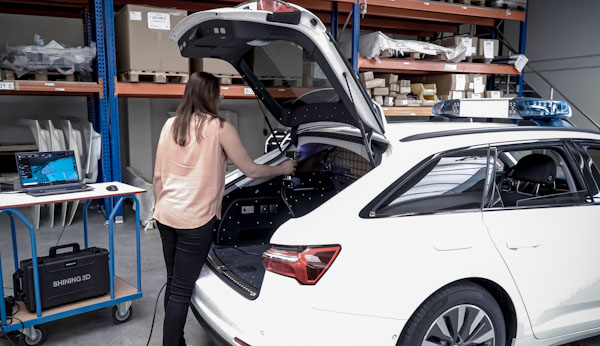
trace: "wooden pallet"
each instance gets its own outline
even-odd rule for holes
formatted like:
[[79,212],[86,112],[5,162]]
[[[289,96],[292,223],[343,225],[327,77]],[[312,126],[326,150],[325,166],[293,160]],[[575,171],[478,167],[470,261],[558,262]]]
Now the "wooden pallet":
[[119,74],[120,80],[127,82],[143,82],[166,83],[187,83],[189,79],[189,74],[181,72],[168,72],[146,71],[128,71]]
[[17,72],[10,70],[4,70],[4,79],[9,80],[26,80],[49,81],[75,81],[75,75],[73,74],[64,75],[58,72],[29,72],[17,78]]

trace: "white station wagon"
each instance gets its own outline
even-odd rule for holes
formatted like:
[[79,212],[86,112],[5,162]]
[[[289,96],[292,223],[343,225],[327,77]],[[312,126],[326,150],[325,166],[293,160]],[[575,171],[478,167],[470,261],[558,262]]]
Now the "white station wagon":
[[[565,103],[530,99],[452,100],[437,105],[435,122],[387,124],[378,106],[374,105],[321,22],[315,15],[299,7],[274,1],[261,1],[189,15],[171,34],[185,57],[210,57],[223,59],[235,66],[264,106],[280,124],[292,129],[289,144],[258,159],[258,163],[279,164],[292,152],[299,162],[296,176],[253,180],[236,171],[227,176],[222,218],[213,248],[196,284],[191,306],[197,318],[221,345],[489,345],[557,345],[600,333],[600,234],[596,225],[600,211],[600,134],[569,127],[538,126],[564,124],[571,111]],[[474,120],[477,116],[503,118],[492,123]]]

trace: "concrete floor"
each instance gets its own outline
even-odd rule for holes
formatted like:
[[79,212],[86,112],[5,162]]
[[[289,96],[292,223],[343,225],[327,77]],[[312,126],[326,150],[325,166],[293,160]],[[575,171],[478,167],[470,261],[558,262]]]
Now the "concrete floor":
[[[157,294],[164,283],[166,275],[162,253],[160,238],[157,229],[141,232],[142,258],[142,283],[144,298],[134,301],[132,319],[125,324],[114,325],[111,318],[111,309],[107,308],[45,324],[47,338],[44,345],[51,346],[90,345],[145,345],[149,334]],[[134,217],[128,205],[125,209],[125,223],[115,226],[115,266],[116,274],[131,283],[136,283],[135,256],[135,230]],[[8,217],[0,216],[0,229],[3,235],[0,239],[0,251],[2,251],[2,267],[5,286],[11,287],[13,267],[12,258],[12,250]],[[108,248],[108,234],[103,215],[91,207],[89,215],[89,245]],[[42,256],[47,255],[48,248],[55,245],[63,228],[56,226],[52,229],[48,225],[47,208],[42,208],[42,218],[41,227],[37,232],[38,254]],[[215,346],[190,311],[185,330],[187,344],[199,346]],[[66,228],[60,240],[60,244],[75,242],[83,243],[82,218],[79,213],[72,225]],[[18,223],[17,237],[19,241],[19,252],[21,259],[30,258],[29,236],[24,227]],[[154,329],[150,345],[161,345],[163,313],[161,296]],[[599,337],[564,346],[600,346]],[[11,345],[6,339],[1,338],[0,346]],[[27,218],[29,214],[29,207],[21,210]],[[13,295],[12,289],[5,289],[5,294]],[[13,344],[19,344],[15,336],[12,336]],[[57,217],[60,206],[57,206]]]
[[[166,278],[160,238],[157,230],[141,231],[142,277],[143,298],[133,302],[133,314],[131,320],[124,324],[118,325],[113,324],[111,316],[111,307],[44,324],[47,332],[47,338],[44,344],[48,346],[87,345],[146,345],[152,320],[156,297]],[[115,226],[115,273],[134,286],[136,281],[135,242],[135,232],[134,215],[126,205],[125,212],[125,223]],[[0,239],[0,251],[2,251],[2,263],[4,285],[12,287],[12,271],[13,273],[12,249],[8,217],[1,215],[0,220],[0,229],[3,235]],[[48,248],[55,245],[63,228],[56,226],[50,229],[47,214],[47,208],[42,208],[41,228],[36,232],[39,256],[48,255]],[[108,228],[104,224],[103,215],[91,207],[89,213],[89,245],[108,249]],[[185,331],[186,340],[188,344],[200,346],[215,346],[190,311],[188,315]],[[83,243],[82,215],[78,214],[72,225],[65,228],[59,244],[75,242]],[[150,345],[162,345],[162,323],[164,315],[161,294],[153,333]],[[28,232],[19,224],[17,233],[20,259],[31,258]],[[27,218],[29,214],[29,207],[21,210]],[[0,346],[10,345],[3,337]],[[5,289],[5,294],[13,295],[12,290]],[[18,344],[16,337],[12,337],[13,343]],[[57,218],[61,207],[57,204]]]

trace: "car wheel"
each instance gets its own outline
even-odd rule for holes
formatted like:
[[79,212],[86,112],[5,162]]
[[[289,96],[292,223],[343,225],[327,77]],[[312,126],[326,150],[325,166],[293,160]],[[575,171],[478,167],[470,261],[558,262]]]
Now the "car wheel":
[[476,346],[480,345],[491,346],[506,346],[506,329],[501,309],[492,295],[480,286],[472,283],[462,283],[443,288],[427,299],[417,310],[407,323],[398,341],[396,346],[432,346],[436,345],[447,346]]

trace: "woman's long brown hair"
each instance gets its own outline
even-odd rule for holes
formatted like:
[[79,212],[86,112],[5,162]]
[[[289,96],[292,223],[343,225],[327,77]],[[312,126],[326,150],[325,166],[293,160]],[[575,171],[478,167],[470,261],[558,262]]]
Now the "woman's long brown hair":
[[203,72],[195,72],[190,77],[185,89],[183,98],[176,111],[176,115],[173,126],[173,135],[175,142],[181,146],[185,146],[188,142],[189,138],[189,131],[193,120],[197,117],[196,130],[196,139],[199,141],[201,137],[201,124],[207,120],[207,115],[211,115],[217,118],[222,124],[223,120],[219,117],[217,113],[220,89],[219,80],[211,74]]

